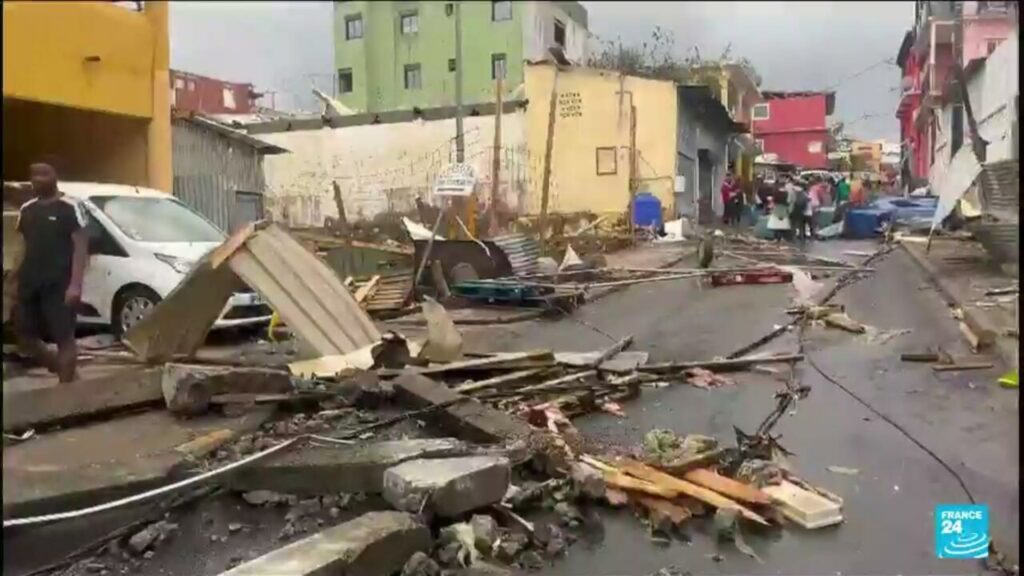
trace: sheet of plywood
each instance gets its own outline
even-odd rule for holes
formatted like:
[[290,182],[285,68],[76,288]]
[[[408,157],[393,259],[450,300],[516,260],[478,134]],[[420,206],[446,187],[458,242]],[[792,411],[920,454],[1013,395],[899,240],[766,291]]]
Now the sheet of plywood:
[[209,256],[202,259],[176,288],[145,317],[126,332],[122,341],[141,359],[147,362],[167,362],[178,356],[191,356],[201,347],[211,327],[224,310],[232,294],[243,287],[241,280],[229,267],[214,268]]

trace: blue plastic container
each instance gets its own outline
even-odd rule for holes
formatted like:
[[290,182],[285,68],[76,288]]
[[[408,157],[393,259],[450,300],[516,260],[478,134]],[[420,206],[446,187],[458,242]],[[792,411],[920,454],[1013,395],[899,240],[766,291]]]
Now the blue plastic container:
[[650,193],[642,192],[635,195],[634,206],[634,225],[638,227],[647,227],[652,226],[657,229],[662,226],[662,205],[659,199]]

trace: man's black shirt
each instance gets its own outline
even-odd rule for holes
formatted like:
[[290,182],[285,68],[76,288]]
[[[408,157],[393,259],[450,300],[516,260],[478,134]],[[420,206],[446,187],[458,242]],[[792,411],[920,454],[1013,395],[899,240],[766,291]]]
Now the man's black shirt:
[[74,250],[72,235],[86,224],[84,207],[79,203],[58,193],[57,198],[44,200],[36,198],[25,203],[19,211],[18,229],[24,237],[25,251],[19,274],[19,291],[25,293],[44,287],[58,287],[65,290],[70,283]]

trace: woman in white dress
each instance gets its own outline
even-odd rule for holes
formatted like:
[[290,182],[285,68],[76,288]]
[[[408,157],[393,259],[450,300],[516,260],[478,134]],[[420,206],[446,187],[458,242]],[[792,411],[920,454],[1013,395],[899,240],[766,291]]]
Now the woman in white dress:
[[795,187],[787,181],[782,184],[782,190],[776,190],[772,209],[768,219],[767,228],[772,231],[773,239],[777,242],[788,238],[791,230],[790,213],[790,207],[795,197]]

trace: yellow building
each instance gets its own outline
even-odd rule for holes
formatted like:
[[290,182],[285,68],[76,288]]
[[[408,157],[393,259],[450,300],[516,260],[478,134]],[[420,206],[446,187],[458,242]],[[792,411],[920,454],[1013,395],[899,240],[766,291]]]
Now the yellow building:
[[575,67],[558,70],[551,64],[531,64],[526,66],[525,85],[527,101],[526,132],[531,168],[527,206],[521,207],[521,212],[537,214],[540,210],[543,177],[542,170],[547,138],[552,89],[555,82],[556,108],[553,138],[549,208],[551,212],[569,213],[587,211],[595,213],[625,213],[628,209],[630,193],[631,135],[632,115],[635,111],[635,178],[637,190],[650,192],[661,200],[664,211],[673,214],[673,191],[676,161],[677,99],[674,82],[626,76],[615,72]]
[[5,1],[3,5],[3,179],[12,180],[26,179],[28,165],[42,154],[56,156],[62,179],[144,185],[171,193],[172,188],[168,19],[167,2],[147,1],[141,10],[127,7],[128,3],[84,2]]
[[861,171],[868,171],[878,175],[881,170],[882,156],[882,141],[852,141],[850,154],[854,162],[854,169]]

